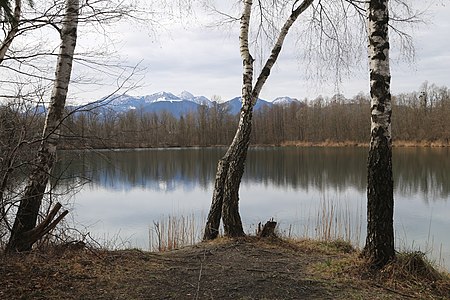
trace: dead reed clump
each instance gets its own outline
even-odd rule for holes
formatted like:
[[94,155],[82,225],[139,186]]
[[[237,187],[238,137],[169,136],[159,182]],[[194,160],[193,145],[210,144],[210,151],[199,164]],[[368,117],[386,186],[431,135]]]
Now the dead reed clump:
[[430,292],[446,299],[450,297],[450,277],[448,273],[440,273],[427,258],[424,252],[417,251],[407,252],[398,253],[396,259],[385,267],[381,272],[376,275],[383,283],[398,288],[420,292]]
[[413,252],[400,254],[397,260],[398,260],[398,264],[403,267],[404,270],[409,274],[417,278],[422,279],[434,281],[442,279],[442,275],[437,271],[427,259],[424,253],[419,251]]
[[201,222],[198,221],[194,214],[186,216],[169,216],[153,222],[153,226],[149,231],[149,247],[151,251],[156,251],[161,252],[173,250],[184,246],[193,245],[201,241]]

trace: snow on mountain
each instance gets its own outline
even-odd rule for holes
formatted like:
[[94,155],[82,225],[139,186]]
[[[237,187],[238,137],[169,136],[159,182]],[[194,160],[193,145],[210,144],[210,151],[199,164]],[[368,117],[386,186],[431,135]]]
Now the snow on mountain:
[[194,98],[195,96],[189,92],[185,91],[182,91],[178,97],[184,100],[189,100]]
[[110,108],[115,111],[118,112],[125,112],[129,110],[140,106],[141,101],[139,97],[135,97],[124,94],[125,95],[115,95],[108,97],[103,98],[98,101],[90,103],[90,106],[95,107]]
[[[164,111],[169,113],[178,118],[190,112],[196,112],[201,105],[211,107],[215,104],[207,98],[203,96],[195,96],[189,92],[183,91],[177,96],[169,92],[160,92],[149,95],[142,96],[118,95],[114,95],[108,98],[104,98],[90,104],[93,108],[99,106],[100,113],[112,110],[117,113],[125,113],[131,110],[138,110],[142,112],[160,113]],[[299,102],[297,99],[288,97],[278,97],[272,103],[259,98],[253,110],[257,111],[265,107],[270,107],[273,105],[288,105],[294,102]],[[241,108],[241,97],[236,97],[218,105],[226,107],[229,114],[235,115],[239,113]]]
[[162,101],[168,101],[172,102],[176,101],[180,101],[184,100],[180,98],[171,93],[165,92],[161,92],[149,95],[148,95],[141,97],[145,103],[152,103]]
[[204,105],[208,107],[212,107],[213,105],[213,103],[207,98],[203,96],[198,96],[194,97],[194,98],[190,100],[200,105]]
[[189,101],[196,103],[200,105],[204,105],[208,107],[210,107],[213,105],[211,101],[207,98],[203,96],[195,96],[189,92],[185,91],[183,91],[178,97],[184,100]]
[[279,97],[275,99],[274,99],[272,103],[275,105],[278,105],[287,106],[294,102],[299,102],[299,100],[285,96],[283,97]]
[[[240,111],[242,105],[241,98],[242,97],[236,97],[224,103],[224,104],[227,108],[228,113],[233,114],[238,114]],[[262,99],[258,99],[254,108],[255,111],[259,110],[266,106],[271,108],[272,104],[273,103],[264,100]]]

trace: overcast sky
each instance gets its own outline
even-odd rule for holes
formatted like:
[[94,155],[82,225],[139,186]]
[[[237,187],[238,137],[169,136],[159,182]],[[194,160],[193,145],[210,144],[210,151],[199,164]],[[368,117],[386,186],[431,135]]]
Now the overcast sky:
[[[209,28],[202,24],[194,24],[166,24],[164,29],[157,29],[155,34],[149,34],[144,28],[133,26],[117,30],[122,39],[116,46],[122,55],[122,59],[129,64],[140,62],[145,71],[135,78],[141,78],[140,88],[127,92],[132,95],[145,95],[163,91],[178,94],[185,90],[197,95],[202,95],[209,98],[214,95],[219,95],[224,101],[240,95],[242,64],[239,53],[238,28]],[[450,87],[450,1],[446,0],[432,5],[428,11],[429,23],[421,25],[412,32],[415,43],[416,57],[413,63],[394,60],[391,65],[392,77],[391,89],[393,94],[417,90],[424,80],[439,86],[445,85]],[[260,96],[264,99],[271,101],[276,97],[287,96],[302,99],[306,97],[313,99],[319,95],[331,96],[337,92],[343,93],[347,97],[351,97],[360,92],[368,93],[367,61],[363,56],[358,67],[349,78],[345,78],[337,87],[334,79],[324,83],[316,80],[307,80],[308,75],[305,71],[305,62],[299,57],[303,54],[295,44],[295,30],[290,35],[275,67]],[[86,100],[95,100],[86,98],[99,98],[111,92],[113,88],[104,86],[96,88],[94,92],[85,93],[75,90],[74,96]],[[394,53],[399,49],[390,49]]]

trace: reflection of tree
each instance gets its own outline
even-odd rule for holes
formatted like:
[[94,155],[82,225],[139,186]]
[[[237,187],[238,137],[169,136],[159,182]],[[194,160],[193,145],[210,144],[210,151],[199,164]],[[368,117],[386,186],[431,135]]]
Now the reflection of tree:
[[300,148],[268,149],[264,148],[259,150],[255,149],[250,152],[246,170],[247,180],[269,183],[279,186],[287,185],[297,189],[307,189],[311,188],[321,190],[327,188],[331,188],[337,190],[341,190],[351,187],[362,191],[365,187],[365,172],[364,168],[365,164],[365,153],[357,148],[345,148],[341,149],[331,148]]
[[[63,177],[72,178],[67,181],[74,181],[77,177],[89,178],[96,184],[108,189],[127,190],[133,187],[169,191],[181,186],[185,188],[193,188],[199,186],[204,190],[212,187],[215,171],[215,164],[225,150],[224,148],[207,148],[193,149],[135,150],[91,152],[62,152],[63,164],[71,163]],[[291,188],[295,190],[316,190],[333,189],[339,192],[350,187],[364,194],[366,187],[366,149],[360,148],[270,148],[264,147],[250,149],[243,180],[245,184],[259,183]],[[450,194],[449,172],[450,168],[450,150],[446,148],[438,149],[402,148],[394,150],[394,187],[396,192],[408,196],[420,194],[424,201],[447,198]]]
[[450,194],[450,184],[449,180],[450,174],[450,149],[446,148],[431,149],[429,148],[407,148],[394,150],[395,160],[393,165],[396,174],[395,183],[395,188],[402,193],[409,195],[420,194],[424,201],[435,200],[441,198],[447,198]]

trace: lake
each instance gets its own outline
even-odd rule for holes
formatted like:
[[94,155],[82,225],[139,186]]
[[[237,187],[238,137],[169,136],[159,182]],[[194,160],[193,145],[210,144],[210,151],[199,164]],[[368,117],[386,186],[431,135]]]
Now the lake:
[[[210,205],[217,161],[225,152],[227,148],[170,148],[105,151],[64,151],[60,153],[61,162],[56,172],[64,171],[64,178],[59,185],[59,191],[76,187],[77,193],[72,193],[70,200],[73,221],[76,227],[88,232],[100,242],[109,246],[149,249],[153,247],[154,223],[172,217],[186,216],[194,220],[198,237]],[[258,223],[274,218],[279,224],[279,229],[286,235],[302,237],[307,236],[316,237],[339,236],[360,245],[364,245],[366,214],[366,170],[367,148],[336,148],[256,147],[250,149],[240,192],[240,210],[246,232],[253,233]],[[395,210],[394,214],[396,245],[399,250],[420,250],[450,270],[450,236],[447,231],[450,227],[450,148],[395,148],[393,154]],[[81,185],[88,178],[88,183]]]

